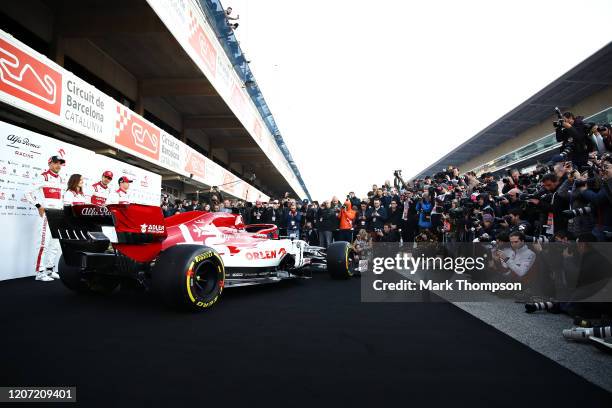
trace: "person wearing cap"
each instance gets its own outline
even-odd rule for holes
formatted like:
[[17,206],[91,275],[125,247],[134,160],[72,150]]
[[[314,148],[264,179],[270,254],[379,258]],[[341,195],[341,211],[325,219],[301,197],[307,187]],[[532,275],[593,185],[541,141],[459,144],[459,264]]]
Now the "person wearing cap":
[[488,213],[482,214],[482,221],[483,219],[482,225],[477,225],[475,229],[475,239],[479,240],[479,239],[483,238],[488,237],[487,241],[495,240],[497,232],[494,226],[495,219],[493,215]]
[[35,266],[35,279],[38,281],[51,281],[54,279],[59,279],[59,276],[54,270],[60,245],[58,239],[53,239],[49,230],[45,209],[63,209],[63,191],[65,187],[65,183],[60,173],[61,167],[65,165],[65,161],[62,157],[54,155],[48,159],[48,169],[38,175],[35,179],[33,187],[30,191],[25,194],[25,198],[29,203],[37,208],[39,216],[36,240],[37,252]]
[[134,182],[128,176],[123,176],[118,179],[119,188],[115,191],[110,194],[106,204],[130,204],[130,196],[128,191],[131,183]]
[[95,183],[91,187],[91,203],[97,205],[105,205],[105,204],[109,197],[110,193],[109,183],[113,180],[113,174],[110,170],[105,170],[102,175],[101,180]]
[[352,191],[350,192],[349,193],[347,199],[349,199],[353,208],[354,209],[359,207],[361,201],[360,199],[356,197],[355,193]]
[[340,241],[353,242],[353,222],[356,215],[356,211],[352,209],[351,201],[347,198],[338,215],[339,223],[338,240]]

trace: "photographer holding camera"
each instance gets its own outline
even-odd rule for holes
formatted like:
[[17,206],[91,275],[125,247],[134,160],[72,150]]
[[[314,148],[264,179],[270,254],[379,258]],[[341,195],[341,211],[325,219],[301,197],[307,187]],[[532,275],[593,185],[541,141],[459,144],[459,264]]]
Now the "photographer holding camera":
[[[541,179],[541,188],[535,195],[528,197],[528,202],[536,206],[540,213],[540,220],[543,225],[547,225],[548,233],[551,234],[558,230],[567,231],[567,218],[563,216],[563,210],[569,208],[569,202],[565,197],[557,195],[557,191],[560,185],[559,178],[556,173],[548,173]],[[567,172],[571,170],[571,163],[567,164],[562,167],[566,172],[562,179],[566,177]]]
[[587,137],[587,133],[591,130],[586,128],[581,117],[576,117],[572,112],[565,112],[561,114],[559,108],[554,108],[557,113],[558,120],[554,122],[556,141],[562,143],[560,154],[569,160],[577,167],[586,165],[588,160],[588,153],[592,150],[591,139]]
[[373,201],[373,206],[370,212],[370,217],[368,221],[370,225],[373,232],[376,233],[382,231],[384,224],[387,219],[387,212],[385,208],[381,206],[381,201],[376,197]]
[[512,169],[507,171],[508,176],[503,178],[502,179],[503,185],[502,190],[502,194],[506,194],[510,191],[519,187],[519,180],[521,175],[519,169]]
[[509,212],[508,216],[503,218],[503,220],[499,225],[507,229],[509,233],[516,232],[521,232],[526,235],[532,235],[532,228],[529,222],[522,219],[523,211],[520,209],[514,209]]
[[392,228],[391,224],[385,223],[382,230],[376,230],[375,242],[399,242],[400,238],[398,232]]
[[578,193],[580,197],[589,202],[594,216],[595,224],[592,233],[597,237],[598,241],[612,241],[612,157],[605,155],[599,163],[597,181],[600,186],[597,191],[586,186],[582,187]]
[[339,220],[339,224],[338,239],[340,241],[352,242],[353,238],[353,221],[355,218],[355,212],[352,208],[351,202],[348,198],[342,206],[340,211],[337,216]]

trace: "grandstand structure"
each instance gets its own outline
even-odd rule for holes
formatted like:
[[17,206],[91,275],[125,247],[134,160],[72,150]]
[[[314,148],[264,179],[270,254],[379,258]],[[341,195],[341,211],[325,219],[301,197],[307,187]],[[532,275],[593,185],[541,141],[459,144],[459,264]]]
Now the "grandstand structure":
[[[162,189],[179,198],[190,196],[216,185],[229,196],[251,200],[282,196],[286,192],[299,199],[310,198],[304,183],[235,37],[228,25],[220,2],[207,0],[23,0],[0,3],[0,75],[0,120],[74,144],[162,175]],[[137,129],[134,139],[122,138],[121,131],[130,126]]]
[[563,110],[569,110],[577,115],[584,116],[585,120],[600,123],[612,123],[612,42],[602,48],[503,116],[411,178],[422,178],[440,171],[450,165],[458,166],[461,172],[473,171],[479,174],[486,172],[500,173],[509,168],[529,169],[539,162],[546,163],[561,144],[555,141],[554,129],[551,124],[555,118],[554,107],[558,106]]

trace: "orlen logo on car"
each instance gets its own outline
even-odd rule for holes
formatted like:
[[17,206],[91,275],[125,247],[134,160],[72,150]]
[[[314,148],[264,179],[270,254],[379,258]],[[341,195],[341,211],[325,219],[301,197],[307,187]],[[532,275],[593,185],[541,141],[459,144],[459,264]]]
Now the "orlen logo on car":
[[117,119],[115,125],[115,141],[119,144],[156,160],[159,160],[160,150],[160,131],[142,119],[137,115],[133,113],[121,105],[117,105]]
[[140,224],[141,232],[143,233],[160,234],[164,234],[165,232],[165,226],[163,225],[146,224],[142,224],[141,226]]
[[256,251],[252,252],[246,252],[245,255],[248,260],[272,259],[278,258],[283,256],[287,251],[283,248],[277,250]]
[[60,115],[61,103],[62,77],[60,73],[17,48],[3,39],[0,39],[0,91],[4,92],[56,115]]

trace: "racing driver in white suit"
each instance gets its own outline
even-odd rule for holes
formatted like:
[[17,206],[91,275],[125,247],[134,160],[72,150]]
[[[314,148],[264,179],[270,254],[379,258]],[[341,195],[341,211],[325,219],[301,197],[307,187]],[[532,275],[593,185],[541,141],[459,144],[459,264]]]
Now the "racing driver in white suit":
[[120,188],[110,194],[106,204],[131,204],[131,199],[130,195],[128,191],[130,184],[134,181],[125,176],[121,176],[118,181],[119,187]]
[[37,176],[34,182],[33,189],[25,195],[26,200],[37,208],[40,217],[36,239],[37,254],[35,268],[36,275],[35,279],[38,281],[51,281],[54,279],[59,279],[59,276],[54,270],[58,253],[60,248],[58,239],[53,239],[49,230],[45,209],[63,209],[63,196],[62,192],[65,190],[66,184],[60,174],[61,167],[65,164],[65,160],[59,156],[51,156],[48,161],[49,168],[45,171]]

